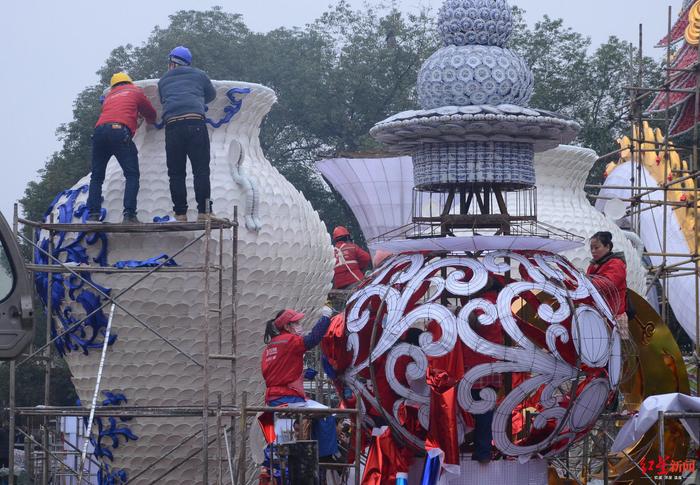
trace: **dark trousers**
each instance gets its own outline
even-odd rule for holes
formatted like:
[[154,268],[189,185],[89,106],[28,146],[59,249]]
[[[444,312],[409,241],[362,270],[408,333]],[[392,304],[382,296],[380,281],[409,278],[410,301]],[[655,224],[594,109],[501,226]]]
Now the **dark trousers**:
[[128,128],[120,124],[107,123],[96,127],[92,137],[92,170],[87,205],[90,215],[100,215],[102,200],[102,187],[108,162],[111,157],[115,156],[123,171],[126,180],[123,200],[124,214],[136,215],[140,171],[139,173],[138,152],[132,140],[132,135]]
[[[475,421],[474,438],[474,451],[472,455],[472,459],[477,460],[483,459],[491,457],[491,444],[493,439],[492,432],[492,424],[494,412],[495,411],[491,410],[486,413],[473,415]],[[472,389],[471,393],[474,400],[481,400],[479,393],[482,389]]]
[[165,135],[167,165],[173,209],[176,215],[186,214],[188,207],[187,201],[186,174],[186,161],[189,156],[194,180],[194,189],[198,212],[203,213],[207,212],[206,200],[210,198],[210,145],[208,132],[204,120],[178,120],[166,125],[166,137]]

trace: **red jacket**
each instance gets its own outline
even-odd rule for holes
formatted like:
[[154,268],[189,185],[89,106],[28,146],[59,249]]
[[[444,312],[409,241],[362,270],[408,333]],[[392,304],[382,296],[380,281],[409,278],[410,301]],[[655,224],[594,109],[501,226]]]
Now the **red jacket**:
[[345,241],[340,241],[335,244],[335,259],[334,288],[341,289],[360,281],[364,278],[364,271],[369,267],[371,259],[369,254],[354,243]]
[[610,305],[615,316],[620,315],[626,311],[626,293],[627,289],[626,280],[626,264],[623,257],[617,254],[610,253],[598,261],[591,263],[587,269],[586,274],[590,276],[596,276],[590,280]]
[[95,126],[110,123],[120,123],[126,125],[130,130],[132,135],[136,132],[137,126],[137,118],[140,113],[145,118],[147,122],[153,124],[156,120],[156,112],[152,105],[141,88],[130,83],[120,85],[112,88],[105,98],[102,109],[102,112]]
[[264,350],[262,356],[261,369],[266,385],[265,401],[269,402],[285,396],[293,396],[305,398],[305,394],[303,386],[303,357],[306,350],[303,337],[288,332],[284,332],[271,339]]

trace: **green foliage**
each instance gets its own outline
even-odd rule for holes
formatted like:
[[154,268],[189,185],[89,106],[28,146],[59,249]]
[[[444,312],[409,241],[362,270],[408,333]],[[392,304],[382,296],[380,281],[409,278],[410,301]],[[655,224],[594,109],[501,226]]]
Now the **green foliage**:
[[[35,406],[44,404],[44,366],[42,362],[32,361],[18,367],[16,373],[16,406]],[[74,406],[78,398],[70,379],[70,372],[66,363],[61,359],[56,359],[51,369],[50,390],[50,405],[65,406]],[[3,361],[0,365],[0,407],[4,407],[9,401],[9,364]]]
[[90,171],[91,139],[92,129],[99,116],[100,110],[99,98],[104,87],[94,86],[87,88],[80,93],[74,103],[73,112],[74,120],[59,127],[56,134],[63,143],[62,149],[51,156],[43,169],[39,171],[40,180],[30,182],[26,188],[24,197],[21,201],[25,216],[32,220],[42,220],[44,214],[53,198],[61,191],[71,187],[77,180],[86,175]]
[[427,14],[405,15],[393,7],[378,7],[356,12],[343,0],[304,29],[280,28],[264,34],[252,33],[241,20],[240,15],[227,13],[218,8],[202,11],[180,11],[170,16],[170,25],[166,28],[155,28],[147,41],[139,47],[128,45],[115,48],[98,72],[102,85],[88,88],[79,95],[74,110],[74,121],[59,129],[65,146],[51,158],[40,175],[40,181],[29,184],[22,201],[27,217],[39,219],[54,195],[88,173],[90,154],[89,136],[99,112],[98,96],[114,72],[126,69],[134,79],[157,78],[165,72],[168,51],[178,44],[187,45],[193,52],[194,64],[207,72],[212,79],[238,79],[265,84],[277,92],[278,102],[262,126],[261,141],[266,155],[277,169],[305,194],[330,229],[337,224],[349,225],[357,237],[359,231],[350,212],[315,172],[313,163],[324,157],[340,153],[379,148],[367,133],[373,124],[395,112],[414,107],[414,85],[420,63],[437,45],[433,32],[432,20]]
[[[593,149],[602,156],[618,149],[617,139],[630,131],[630,121],[627,105],[630,95],[626,87],[638,84],[639,61],[637,49],[631,44],[612,36],[590,54],[590,39],[564,25],[563,21],[545,16],[530,29],[522,22],[522,11],[515,9],[517,27],[510,46],[521,54],[530,62],[535,78],[535,89],[530,105],[564,114],[578,121],[582,128],[575,143]],[[661,65],[648,57],[643,57],[642,82],[645,86],[658,85],[661,79]],[[611,160],[602,160],[594,166],[587,183],[600,183],[605,165]]]

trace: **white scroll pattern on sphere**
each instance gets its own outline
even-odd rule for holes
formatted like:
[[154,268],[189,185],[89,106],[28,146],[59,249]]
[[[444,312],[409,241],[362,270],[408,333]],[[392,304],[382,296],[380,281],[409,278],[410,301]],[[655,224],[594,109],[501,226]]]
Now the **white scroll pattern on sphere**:
[[[430,417],[430,390],[426,382],[430,359],[445,356],[461,343],[478,354],[496,361],[468,368],[457,387],[459,406],[468,413],[479,414],[494,410],[493,429],[495,446],[505,455],[523,458],[559,453],[591,428],[619,383],[621,361],[620,338],[613,316],[605,301],[586,277],[561,256],[543,252],[494,251],[479,259],[468,256],[435,257],[418,254],[396,255],[375,271],[349,301],[346,312],[349,351],[353,353],[353,363],[345,374],[346,382],[363,396],[373,407],[380,408],[377,390],[359,374],[385,355],[384,367],[389,385],[398,398],[392,409],[383,409],[384,416],[401,435],[416,446],[422,446],[422,439],[399,425],[399,410],[404,405],[417,408],[420,423],[427,431]],[[513,442],[507,432],[514,412],[539,392],[538,413],[531,426],[541,435],[536,439]],[[538,325],[543,326],[544,344],[534,341],[522,331],[514,303],[517,299],[535,295],[538,301],[537,310]],[[478,379],[491,375],[514,373],[525,376],[498,403],[496,391],[488,387],[479,390],[479,401],[472,398],[472,390]],[[469,324],[475,317],[482,326],[500,323],[508,344],[493,343],[477,334]],[[400,338],[410,327],[419,327],[430,320],[440,327],[438,340],[428,331],[421,333],[417,345],[401,342]],[[494,302],[482,297],[496,278],[503,279],[507,272],[509,276]],[[458,298],[466,304],[457,313],[441,303],[443,297]],[[366,336],[378,312],[382,317],[381,327],[372,332],[375,343],[371,350]],[[404,356],[410,360],[403,376],[397,376],[397,361]],[[460,440],[465,426],[459,415],[458,423]],[[561,348],[568,348],[569,358],[561,355]]]

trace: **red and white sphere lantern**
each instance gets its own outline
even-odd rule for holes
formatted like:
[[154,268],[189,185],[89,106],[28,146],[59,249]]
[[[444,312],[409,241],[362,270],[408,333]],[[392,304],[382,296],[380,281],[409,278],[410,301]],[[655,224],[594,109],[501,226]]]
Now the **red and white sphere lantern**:
[[[462,442],[472,416],[494,410],[492,426],[495,447],[505,456],[525,459],[555,455],[586,434],[615,393],[621,377],[621,340],[612,312],[592,283],[562,256],[542,251],[495,250],[478,257],[467,254],[399,254],[390,258],[374,271],[351,297],[346,308],[347,350],[353,353],[341,372],[344,382],[362,396],[367,412],[382,416],[407,442],[422,450],[431,425],[431,390],[427,379],[438,366],[452,374],[456,394],[456,417],[458,441]],[[511,386],[503,386],[499,392],[478,382],[510,375]],[[461,353],[477,356],[475,365],[459,367],[462,360],[452,358]],[[417,341],[407,342],[404,337],[411,327],[422,331]],[[525,407],[531,410],[528,427],[519,419]],[[495,331],[503,336],[499,340],[482,336]]]

